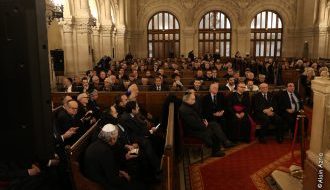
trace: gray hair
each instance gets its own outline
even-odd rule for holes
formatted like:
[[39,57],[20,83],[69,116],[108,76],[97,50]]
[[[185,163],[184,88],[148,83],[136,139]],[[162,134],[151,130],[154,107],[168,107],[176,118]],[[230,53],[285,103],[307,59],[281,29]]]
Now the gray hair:
[[98,138],[104,142],[107,143],[109,143],[110,139],[115,136],[118,135],[118,128],[115,124],[116,130],[114,131],[109,132],[102,130],[100,131],[98,135]]
[[187,90],[182,98],[182,101],[185,102],[187,102],[193,93],[194,92],[190,92],[188,89],[188,92]]

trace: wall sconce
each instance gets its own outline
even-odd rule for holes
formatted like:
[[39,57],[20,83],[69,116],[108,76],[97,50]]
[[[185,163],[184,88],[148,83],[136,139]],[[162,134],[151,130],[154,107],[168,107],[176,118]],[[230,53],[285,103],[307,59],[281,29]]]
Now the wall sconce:
[[58,19],[62,18],[63,20],[64,5],[60,2],[62,1],[56,0],[50,0],[50,3],[48,7],[48,24],[49,26],[54,19]]

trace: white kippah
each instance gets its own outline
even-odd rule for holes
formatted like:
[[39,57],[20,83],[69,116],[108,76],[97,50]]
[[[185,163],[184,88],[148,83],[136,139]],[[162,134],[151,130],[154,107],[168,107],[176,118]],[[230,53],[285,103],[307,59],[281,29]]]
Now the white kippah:
[[116,126],[112,124],[106,124],[102,129],[102,131],[107,132],[112,132],[116,130]]

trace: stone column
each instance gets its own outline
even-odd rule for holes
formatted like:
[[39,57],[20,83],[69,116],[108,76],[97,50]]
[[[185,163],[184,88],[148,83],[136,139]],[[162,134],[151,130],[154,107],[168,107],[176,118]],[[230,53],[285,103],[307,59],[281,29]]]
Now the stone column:
[[64,54],[64,74],[67,75],[72,75],[76,74],[75,58],[74,54],[73,35],[73,30],[72,19],[70,18],[65,18],[63,22],[62,20],[59,24],[61,26],[62,30],[61,34],[62,36],[62,42]]
[[101,51],[100,44],[100,26],[98,23],[97,26],[93,27],[92,30],[92,47],[93,51],[92,58],[95,58],[92,60],[94,64],[101,58],[101,53],[100,49]]
[[312,81],[312,88],[314,93],[313,102],[314,100],[313,109],[312,130],[311,135],[310,148],[307,152],[307,157],[305,162],[304,179],[303,186],[304,184],[304,190],[317,189],[330,189],[330,80],[328,79],[318,77]]
[[321,27],[319,27],[318,34],[318,42],[319,40],[318,47],[318,55],[313,57],[320,57],[325,58],[329,57],[329,31],[330,31],[329,27],[325,26]]
[[76,40],[75,38],[76,46],[76,51],[75,51],[77,71],[79,73],[83,73],[87,70],[91,69],[93,67],[92,63],[91,48],[91,34],[90,19],[88,18],[76,18],[75,21],[76,21],[74,26],[76,33]]
[[[192,50],[197,53],[198,51],[198,34],[196,34],[195,29],[192,27],[186,27],[183,29],[181,29],[181,38],[180,50],[180,54],[182,54],[186,56],[188,55],[188,51],[189,52]],[[195,43],[196,41],[197,39],[197,43]]]
[[231,52],[231,56],[235,55],[235,54],[238,50],[244,58],[247,53],[250,54],[250,39],[251,29],[246,27],[239,27],[237,30],[233,29],[232,30],[232,43]]
[[116,36],[116,53],[116,60],[119,60],[124,59],[125,56],[127,52],[126,41],[126,27],[123,25],[117,27]]
[[111,44],[112,46],[111,40],[112,42],[112,36],[111,34],[113,26],[111,25],[102,25],[101,28],[101,57],[105,55],[112,57],[112,51]]

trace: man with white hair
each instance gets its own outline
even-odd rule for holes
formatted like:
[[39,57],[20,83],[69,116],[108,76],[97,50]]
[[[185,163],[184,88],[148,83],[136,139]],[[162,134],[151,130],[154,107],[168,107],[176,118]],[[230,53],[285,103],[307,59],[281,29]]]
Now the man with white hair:
[[184,124],[184,130],[186,134],[200,139],[208,146],[212,148],[212,156],[217,157],[221,157],[225,155],[225,154],[220,148],[221,143],[225,144],[229,147],[233,146],[232,142],[228,140],[226,136],[223,132],[221,128],[216,122],[212,122],[208,123],[208,121],[202,118],[199,112],[194,108],[196,99],[194,94],[189,92],[183,96],[183,101],[179,109],[179,114]]
[[[118,157],[120,151],[117,145],[118,135],[118,129],[116,125],[110,124],[106,124],[102,129],[99,134],[97,140],[88,146],[85,153],[84,158],[84,171],[86,176],[90,179],[104,186],[106,190],[107,189],[126,190],[136,189],[130,184],[131,177],[128,173],[120,168],[120,160],[124,158]],[[128,160],[138,156],[128,153],[124,159]]]

